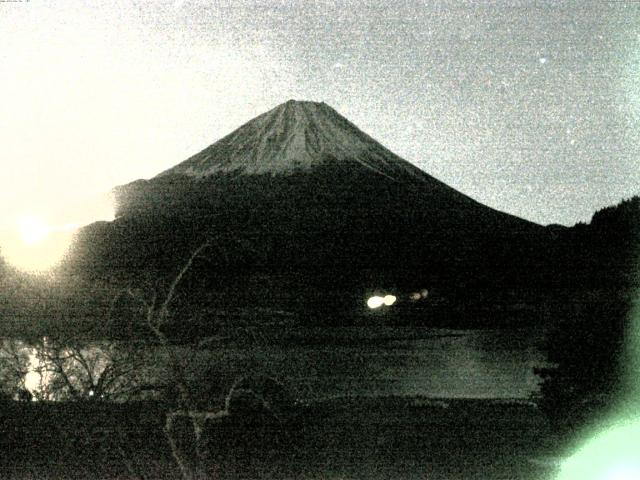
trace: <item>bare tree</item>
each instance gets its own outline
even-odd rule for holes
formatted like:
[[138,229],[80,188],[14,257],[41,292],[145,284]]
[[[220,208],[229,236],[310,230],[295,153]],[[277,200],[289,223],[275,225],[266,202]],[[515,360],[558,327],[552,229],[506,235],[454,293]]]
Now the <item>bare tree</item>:
[[46,400],[129,400],[145,382],[144,375],[145,360],[143,355],[134,345],[108,341],[95,342],[71,337],[63,338],[43,337],[33,347],[38,363],[35,370],[40,376],[40,386],[35,393],[38,398]]
[[[209,243],[205,242],[192,252],[190,256],[171,283],[165,295],[161,297],[157,291],[153,293],[150,300],[145,300],[140,291],[128,290],[129,295],[141,302],[144,308],[144,321],[156,340],[166,353],[172,382],[178,393],[181,408],[167,413],[164,430],[170,445],[172,453],[185,480],[198,480],[206,478],[204,459],[205,455],[202,449],[202,434],[206,420],[216,421],[229,415],[226,411],[202,411],[192,395],[188,382],[188,360],[184,355],[180,355],[177,350],[172,344],[165,331],[170,321],[170,306],[175,297],[177,288],[200,254],[209,247]],[[178,421],[185,418],[190,424],[192,438],[186,442],[192,445],[186,445],[178,435]],[[206,342],[207,338],[200,341]]]
[[[145,326],[152,332],[155,339],[166,354],[171,383],[178,395],[178,407],[166,414],[164,429],[174,458],[185,480],[197,480],[208,478],[206,471],[206,458],[204,433],[205,425],[220,423],[232,415],[236,416],[245,414],[242,405],[251,396],[250,403],[260,411],[273,413],[273,419],[280,420],[279,412],[282,410],[266,395],[253,389],[253,384],[280,385],[275,379],[265,377],[262,381],[252,382],[252,375],[236,379],[225,400],[224,407],[212,410],[201,406],[189,383],[191,357],[176,347],[166,333],[171,321],[170,308],[180,284],[197,259],[210,245],[207,241],[195,249],[169,285],[164,295],[159,295],[156,290],[151,296],[150,300],[146,300],[140,291],[128,290],[129,295],[137,300],[143,305]],[[196,349],[207,348],[219,341],[220,337],[206,336],[196,340],[192,347]],[[251,332],[240,325],[241,335],[247,335],[257,341],[260,337],[259,333]]]
[[29,371],[29,349],[24,342],[11,339],[0,339],[0,390],[6,398],[14,398],[22,392],[27,391],[25,383],[26,376]]

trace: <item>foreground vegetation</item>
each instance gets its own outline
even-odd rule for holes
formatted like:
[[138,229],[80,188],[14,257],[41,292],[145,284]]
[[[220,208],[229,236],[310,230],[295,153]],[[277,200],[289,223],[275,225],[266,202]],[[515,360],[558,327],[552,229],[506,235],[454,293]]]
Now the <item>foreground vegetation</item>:
[[[287,420],[277,420],[256,410],[237,413],[221,423],[206,423],[203,436],[205,464],[203,470],[209,478],[394,479],[425,478],[442,480],[456,478],[485,480],[510,479],[550,479],[554,469],[540,461],[548,451],[548,424],[532,405],[520,403],[462,400],[435,401],[422,398],[344,398],[314,404],[294,406]],[[0,421],[2,449],[13,453],[2,457],[0,476],[7,479],[99,478],[120,479],[183,479],[174,461],[161,420],[167,407],[158,401],[117,404],[103,402],[25,403],[13,402],[3,405]],[[191,441],[189,428],[176,436],[186,449]]]

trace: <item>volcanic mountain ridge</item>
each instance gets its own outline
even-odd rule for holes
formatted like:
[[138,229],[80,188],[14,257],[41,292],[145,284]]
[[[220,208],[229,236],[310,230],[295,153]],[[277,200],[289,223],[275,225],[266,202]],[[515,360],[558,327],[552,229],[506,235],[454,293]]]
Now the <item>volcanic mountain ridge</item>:
[[542,227],[482,205],[393,154],[324,103],[289,101],[254,119],[192,157],[150,179],[133,182],[116,190],[119,206],[115,221],[86,227],[79,236],[71,260],[73,270],[105,277],[165,276],[169,277],[202,242],[214,244],[196,273],[194,289],[226,291],[226,299],[252,304],[284,297],[295,303],[332,297],[345,299],[374,285],[445,285],[463,290],[469,284],[508,285],[529,277],[526,273],[547,234]]

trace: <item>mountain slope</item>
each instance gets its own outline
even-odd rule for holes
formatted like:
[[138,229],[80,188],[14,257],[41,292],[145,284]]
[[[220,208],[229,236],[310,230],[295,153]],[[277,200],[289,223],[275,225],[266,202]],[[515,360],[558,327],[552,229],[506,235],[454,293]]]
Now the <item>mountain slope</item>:
[[327,298],[349,305],[364,292],[387,285],[398,289],[429,284],[462,291],[469,285],[508,285],[523,279],[529,263],[538,261],[532,253],[546,236],[542,227],[481,205],[396,156],[325,104],[290,101],[252,120],[198,154],[149,180],[140,180],[117,189],[118,213],[114,222],[88,227],[80,234],[68,266],[77,272],[87,272],[104,277],[170,276],[197,246],[208,239],[214,246],[194,272],[194,281],[186,287],[215,292],[235,304],[273,303],[290,307],[293,303],[308,311],[308,300],[327,304]]
[[[145,210],[178,203],[208,182],[219,183],[221,188],[207,188],[203,195],[211,196],[228,184],[237,184],[239,189],[246,179],[264,178],[266,182],[276,177],[307,178],[316,177],[314,190],[322,189],[327,190],[341,185],[349,189],[356,182],[384,185],[389,189],[417,191],[427,201],[442,202],[438,205],[425,207],[429,209],[447,210],[453,215],[460,209],[473,209],[481,216],[498,216],[521,226],[529,223],[486,207],[448,186],[399,157],[363,132],[333,109],[323,103],[291,100],[255,118],[192,157],[148,180],[140,180],[116,189],[121,215],[132,209]],[[182,187],[190,192],[179,192]],[[197,206],[192,200],[189,207]],[[340,206],[349,209],[349,204]]]
[[183,174],[195,177],[201,177],[224,172],[232,172],[244,174],[288,174],[298,171],[303,171],[328,163],[356,163],[394,181],[423,181],[430,177],[417,168],[386,149],[324,103],[304,102],[291,100],[255,118],[219,141],[183,162],[159,175]]

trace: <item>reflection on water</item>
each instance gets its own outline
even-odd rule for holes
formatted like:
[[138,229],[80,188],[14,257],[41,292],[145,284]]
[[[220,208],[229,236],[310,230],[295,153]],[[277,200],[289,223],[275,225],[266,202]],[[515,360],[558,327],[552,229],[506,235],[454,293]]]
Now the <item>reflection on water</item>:
[[544,364],[544,355],[539,351],[536,341],[541,336],[530,330],[508,331],[475,331],[459,332],[459,335],[444,336],[431,340],[422,340],[413,345],[412,352],[407,354],[417,357],[411,369],[407,369],[402,382],[402,394],[425,395],[441,397],[504,398],[525,398],[538,390],[538,378],[533,372],[534,368]]
[[[301,399],[313,399],[350,395],[390,395],[456,398],[526,398],[537,391],[538,379],[532,370],[544,364],[544,356],[538,349],[541,334],[532,329],[510,330],[466,330],[456,331],[437,329],[387,329],[384,337],[376,337],[375,330],[361,328],[332,331],[333,338],[344,338],[342,342],[324,341],[283,345],[263,345],[240,348],[224,348],[194,352],[178,346],[199,382],[216,381],[221,378],[233,378],[256,372],[284,379]],[[92,344],[78,352],[82,361],[90,359],[92,368],[89,376],[95,381],[111,362],[130,362],[132,357],[122,354],[123,347]],[[41,377],[43,359],[50,358],[32,346],[14,340],[13,348],[22,354],[28,371],[21,382],[30,390],[46,387],[47,378]],[[138,374],[148,382],[166,375],[168,358],[160,349],[147,348],[145,354],[136,356]],[[74,376],[81,379],[76,359]],[[207,376],[198,375],[198,370],[207,372]]]
[[44,337],[31,342],[13,339],[0,339],[0,389],[5,394],[21,400],[79,400],[93,397],[107,399],[124,399],[121,394],[140,384],[141,377],[147,375],[151,371],[149,362],[144,362],[145,355],[132,344],[103,341],[99,342],[61,342]]
[[537,347],[541,335],[530,329],[505,331],[491,330],[444,331],[435,329],[421,332],[419,336],[400,335],[382,343],[339,346],[318,345],[311,347],[292,347],[280,352],[271,353],[289,364],[289,370],[298,370],[298,383],[307,385],[316,396],[367,395],[391,395],[457,398],[526,398],[538,390],[538,379],[533,372],[533,368],[544,364],[544,356]]

